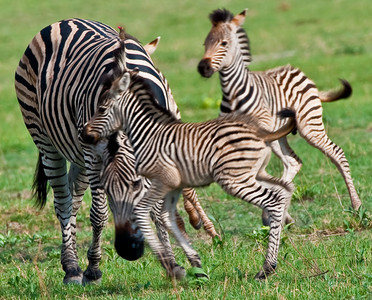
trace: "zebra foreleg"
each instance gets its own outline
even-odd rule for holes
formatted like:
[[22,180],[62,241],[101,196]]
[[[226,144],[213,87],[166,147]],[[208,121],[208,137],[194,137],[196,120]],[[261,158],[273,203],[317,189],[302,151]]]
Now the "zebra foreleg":
[[71,222],[72,220],[72,197],[70,191],[66,166],[66,161],[61,155],[56,152],[52,153],[48,150],[48,156],[44,154],[42,159],[45,173],[52,188],[54,193],[54,202],[55,212],[60,223],[62,234],[61,262],[65,275],[63,282],[66,284],[73,283],[82,284],[83,273],[78,265],[78,261],[76,249],[76,244],[74,234],[74,227]]
[[151,226],[150,217],[150,212],[153,208],[157,202],[162,202],[164,198],[171,189],[165,186],[158,180],[153,180],[152,184],[150,188],[147,192],[144,198],[139,202],[134,211],[136,220],[139,227],[154,254],[158,259],[164,268],[165,268],[168,275],[169,276],[176,279],[181,279],[185,276],[185,272],[183,268],[175,263],[175,262],[172,258],[168,256],[169,252],[165,249],[164,244],[160,241],[155,232]]
[[[191,246],[189,242],[182,234],[177,225],[176,220],[176,207],[178,199],[180,194],[180,190],[174,190],[166,195],[165,200],[163,213],[162,217],[165,221],[167,226],[171,231],[177,241],[182,248],[191,264],[194,267],[202,268],[201,260],[199,255]],[[197,277],[206,276],[203,274],[196,274]]]
[[163,200],[156,203],[150,213],[151,217],[155,224],[156,225],[157,233],[159,239],[163,245],[164,249],[164,256],[169,260],[171,265],[176,265],[176,262],[174,254],[172,250],[171,244],[169,238],[169,237],[165,223],[163,218],[162,215],[164,207],[164,202]]
[[84,194],[86,190],[89,185],[89,182],[87,177],[85,171],[74,164],[71,164],[68,176],[69,176],[70,193],[72,196],[72,206],[71,219],[70,224],[71,222],[71,228],[72,232],[73,242],[75,246],[75,253],[77,257],[76,248],[76,219],[78,211],[81,205]]
[[247,175],[237,176],[228,176],[228,174],[224,174],[223,177],[216,180],[226,192],[245,201],[253,204],[267,211],[270,222],[270,226],[268,246],[266,258],[262,268],[255,277],[257,279],[264,279],[275,270],[276,266],[282,226],[282,221],[286,199],[277,191],[282,189],[279,185],[276,190],[269,189],[264,187],[255,180],[253,175],[247,178]]
[[90,219],[93,232],[92,242],[87,254],[89,262],[87,269],[84,271],[83,284],[100,283],[102,275],[102,273],[99,268],[99,264],[102,256],[101,251],[101,238],[102,232],[108,220],[108,212],[106,199],[105,194],[103,189],[97,185],[100,181],[99,180],[99,170],[95,175],[90,173],[89,179],[91,184],[92,200],[92,205],[90,211]]

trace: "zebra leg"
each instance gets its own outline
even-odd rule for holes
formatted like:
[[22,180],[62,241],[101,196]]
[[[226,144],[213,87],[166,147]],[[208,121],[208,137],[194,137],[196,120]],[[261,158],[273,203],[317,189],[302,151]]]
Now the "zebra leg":
[[279,140],[271,142],[270,146],[274,154],[282,161],[284,170],[283,171],[282,179],[287,182],[291,182],[302,167],[302,163],[301,159],[297,156],[293,150],[289,145],[286,137],[284,137]]
[[76,221],[77,213],[81,205],[84,194],[86,190],[89,185],[88,179],[85,173],[85,171],[74,164],[71,164],[68,176],[69,176],[70,195],[72,193],[72,203],[71,222],[70,220],[71,226],[71,230],[74,246],[75,244],[75,253],[77,257],[76,248]]
[[[286,202],[285,204],[282,222],[282,226],[294,222],[290,215],[288,214],[288,210],[291,202],[291,198],[294,190],[294,185],[291,183],[285,182],[281,179],[276,178],[267,174],[267,175],[263,177],[258,175],[256,178],[257,182],[264,187],[269,189],[278,191],[279,192],[283,192],[285,195]],[[262,218],[264,226],[270,226],[270,215],[268,209],[262,209]]]
[[362,203],[355,189],[351,175],[349,164],[341,147],[340,147],[330,140],[325,131],[323,125],[315,131],[310,129],[305,133],[299,128],[299,132],[309,144],[313,146],[323,152],[335,164],[339,171],[342,175],[346,184],[350,196],[353,209],[358,210]]
[[163,243],[161,243],[153,229],[151,225],[150,219],[149,215],[154,206],[158,202],[162,202],[164,198],[171,189],[164,186],[161,182],[157,180],[153,180],[152,184],[150,188],[147,192],[144,198],[139,202],[134,211],[138,226],[146,239],[152,251],[166,270],[167,274],[171,277],[177,279],[181,279],[185,276],[185,272],[183,268],[175,263],[172,257],[169,257],[169,251],[166,250]]
[[194,190],[192,189],[188,189],[184,188],[182,192],[184,201],[184,207],[189,216],[189,221],[192,226],[197,230],[199,230],[200,229],[202,225],[202,221],[200,216],[198,212],[194,207],[193,203],[192,203],[194,195]]
[[[188,259],[193,267],[202,268],[201,260],[198,254],[191,246],[188,240],[183,236],[178,227],[176,223],[176,207],[178,199],[180,194],[180,190],[175,190],[168,193],[165,198],[164,208],[163,212],[162,217],[165,221],[166,226],[170,229],[175,238],[184,251]],[[205,274],[196,274],[197,277],[201,277]]]
[[[199,229],[202,223],[206,232],[213,238],[218,235],[213,224],[207,216],[199,202],[197,195],[194,189],[189,188],[185,188],[182,192],[183,194],[185,210],[189,213],[190,221],[194,228]],[[200,220],[197,224],[196,220]]]
[[104,191],[99,185],[100,184],[99,177],[100,163],[92,167],[97,171],[92,173],[88,174],[91,188],[92,198],[92,205],[90,211],[90,219],[93,232],[92,242],[87,254],[89,262],[87,269],[84,271],[83,284],[100,283],[102,277],[102,273],[99,268],[99,263],[102,257],[101,250],[101,239],[102,231],[107,223],[108,217],[108,212],[106,199]]
[[162,244],[163,244],[164,250],[164,255],[169,261],[171,265],[177,266],[174,254],[172,250],[172,249],[167,229],[168,229],[165,224],[164,219],[162,216],[163,211],[164,207],[164,201],[158,201],[154,206],[150,213],[151,218],[154,222],[156,226],[157,232],[158,237]]
[[[284,170],[283,171],[282,180],[290,184],[294,178],[301,168],[302,166],[302,162],[300,158],[296,155],[289,145],[286,136],[281,139],[270,143],[270,146],[274,154],[282,161]],[[290,204],[290,198],[289,201],[286,205],[286,207],[283,220],[284,220],[284,224],[289,224],[294,222],[294,219],[289,215],[288,211]],[[266,210],[263,210],[262,220],[264,225],[268,226],[269,222],[268,221],[268,215]]]
[[70,191],[66,166],[66,160],[57,152],[53,152],[49,150],[46,155],[46,151],[43,152],[42,160],[45,173],[52,188],[54,193],[54,202],[55,212],[60,223],[62,234],[61,265],[66,274],[63,281],[65,284],[72,283],[81,284],[83,275],[82,271],[78,265],[78,260],[77,256],[75,238],[73,233],[75,229],[71,222],[72,208],[72,197]]
[[256,275],[255,279],[263,279],[274,271],[276,267],[280,240],[280,236],[282,228],[281,227],[286,199],[277,191],[281,190],[281,186],[278,186],[275,190],[266,188],[261,185],[255,180],[254,175],[249,176],[242,174],[241,176],[229,175],[227,172],[216,179],[216,180],[226,192],[233,196],[238,197],[263,209],[266,209],[268,213],[270,224],[269,239],[267,253],[262,270]]

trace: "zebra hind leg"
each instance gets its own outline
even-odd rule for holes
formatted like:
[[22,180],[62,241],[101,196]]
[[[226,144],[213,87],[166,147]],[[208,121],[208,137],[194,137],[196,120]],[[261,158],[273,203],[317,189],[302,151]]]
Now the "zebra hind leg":
[[[357,210],[362,204],[357,192],[354,186],[353,181],[351,175],[349,164],[344,153],[343,149],[330,140],[324,129],[320,132],[309,131],[306,135],[303,136],[307,142],[321,151],[334,163],[343,177],[346,185],[347,186],[353,209]],[[301,135],[303,131],[299,131]]]
[[[284,137],[279,140],[270,143],[270,146],[274,154],[282,161],[284,170],[283,169],[283,174],[281,179],[285,182],[292,183],[292,181],[296,175],[300,170],[302,166],[302,162],[300,158],[296,155],[289,145],[286,137]],[[290,198],[286,204],[286,207],[283,220],[285,225],[286,224],[294,223],[294,220],[288,212],[290,204]],[[268,214],[267,210],[263,210],[262,218],[264,226],[269,226]]]
[[185,188],[182,192],[183,194],[185,210],[188,212],[190,218],[190,222],[195,229],[199,229],[202,225],[207,233],[213,238],[218,235],[213,224],[204,211],[199,201],[196,193],[194,189],[189,188]]

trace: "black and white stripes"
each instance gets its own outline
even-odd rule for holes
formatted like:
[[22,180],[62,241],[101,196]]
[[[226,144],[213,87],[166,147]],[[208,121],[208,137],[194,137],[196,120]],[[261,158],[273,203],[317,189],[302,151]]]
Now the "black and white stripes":
[[[322,109],[321,102],[327,102],[348,97],[351,93],[351,87],[346,81],[342,79],[343,89],[336,91],[319,92],[314,84],[301,70],[288,66],[280,67],[260,72],[248,71],[247,66],[251,58],[248,38],[241,32],[245,30],[241,27],[245,20],[246,11],[234,16],[228,10],[216,10],[209,15],[213,26],[205,39],[205,54],[198,66],[199,73],[205,77],[211,77],[215,71],[219,73],[223,96],[221,106],[221,116],[232,112],[244,114],[252,114],[259,115],[266,109],[270,112],[272,123],[268,122],[266,117],[263,121],[268,125],[277,128],[282,125],[282,121],[276,117],[277,112],[284,108],[292,108],[296,113],[297,131],[308,143],[322,151],[337,167],[343,176],[349,192],[353,208],[357,210],[361,203],[354,186],[350,173],[349,165],[342,149],[331,141],[325,131],[322,119]],[[289,146],[286,137],[269,144],[273,151],[282,161],[284,165],[283,180],[290,182],[300,170],[302,162]],[[292,222],[291,217],[287,214],[285,222]]]
[[267,256],[262,270],[256,276],[261,280],[271,273],[276,266],[282,219],[286,204],[292,193],[292,186],[268,175],[256,178],[261,169],[269,150],[264,142],[274,140],[288,134],[294,127],[294,122],[288,122],[276,132],[273,133],[262,127],[256,117],[230,115],[202,123],[182,123],[162,108],[153,100],[153,96],[142,79],[134,74],[129,77],[124,74],[121,81],[121,85],[127,85],[127,80],[131,80],[128,90],[118,89],[113,86],[110,97],[103,101],[101,106],[95,115],[85,126],[83,137],[87,142],[93,144],[119,130],[123,130],[127,135],[134,149],[137,173],[152,179],[152,185],[142,201],[135,208],[135,213],[138,224],[150,246],[170,276],[178,278],[185,276],[183,268],[168,259],[167,249],[157,238],[150,224],[148,216],[154,205],[165,197],[164,220],[184,250],[192,266],[201,268],[201,262],[198,255],[180,233],[175,222],[175,209],[180,191],[183,187],[204,186],[216,181],[228,193],[267,210],[270,217],[270,232]]
[[[86,282],[99,281],[101,277],[99,262],[101,258],[100,237],[108,217],[106,199],[101,183],[100,174],[105,180],[105,187],[114,216],[116,228],[116,238],[119,254],[128,259],[135,259],[143,254],[143,238],[133,222],[133,216],[128,215],[132,210],[126,207],[126,203],[130,206],[141,198],[141,189],[137,185],[141,180],[134,171],[133,155],[125,145],[125,135],[119,135],[117,140],[112,141],[113,146],[105,152],[106,143],[97,147],[85,145],[79,137],[84,124],[89,120],[96,110],[101,96],[107,92],[108,84],[121,75],[124,69],[138,69],[139,74],[151,88],[158,102],[175,116],[179,118],[179,112],[164,76],[155,68],[149,55],[137,40],[128,34],[121,36],[112,28],[99,22],[77,19],[71,19],[58,22],[46,27],[37,34],[27,48],[16,71],[15,78],[16,92],[25,123],[39,151],[39,161],[34,184],[35,194],[41,207],[46,203],[48,181],[54,192],[54,203],[56,214],[61,224],[62,236],[62,245],[61,260],[65,275],[64,282]],[[76,249],[76,216],[85,191],[90,185],[92,196],[92,204],[90,216],[93,232],[92,244],[88,252],[89,265],[83,276],[78,264]],[[193,190],[187,190],[186,196],[197,197]],[[197,202],[197,199],[189,199],[185,196],[185,201]],[[66,161],[72,164],[67,173]],[[103,172],[101,155],[105,158]],[[199,204],[198,211],[204,213]]]

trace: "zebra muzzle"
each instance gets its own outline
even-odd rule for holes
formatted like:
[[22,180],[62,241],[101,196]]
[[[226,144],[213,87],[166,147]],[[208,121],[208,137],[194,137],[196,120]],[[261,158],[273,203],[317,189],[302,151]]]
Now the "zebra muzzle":
[[212,76],[214,72],[214,71],[211,65],[211,61],[210,58],[203,58],[199,63],[197,69],[198,67],[198,71],[201,75],[202,76],[208,78]]
[[82,138],[85,143],[90,144],[97,144],[100,139],[100,135],[96,132],[93,131],[90,124],[88,123],[86,123],[84,127],[84,129],[82,133]]
[[144,238],[141,231],[131,222],[126,222],[123,226],[119,225],[115,226],[115,248],[119,256],[127,260],[131,261],[136,260],[142,256],[144,252]]

